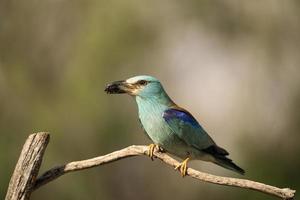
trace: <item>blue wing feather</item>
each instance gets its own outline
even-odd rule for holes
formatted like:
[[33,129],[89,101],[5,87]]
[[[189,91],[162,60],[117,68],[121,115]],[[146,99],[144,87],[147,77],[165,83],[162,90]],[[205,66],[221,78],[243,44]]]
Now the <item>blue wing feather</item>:
[[216,145],[215,143],[192,115],[187,111],[181,108],[177,107],[168,109],[164,112],[163,117],[169,126],[172,131],[176,135],[187,144],[203,152],[207,153],[211,155],[215,158],[215,163],[221,166],[226,168],[237,172],[241,174],[245,174],[245,171],[234,163],[233,164],[232,160],[226,157],[229,153],[224,149]]
[[169,109],[164,112],[164,119],[168,122],[174,119],[175,118],[177,118],[181,120],[186,123],[188,123],[194,127],[197,128],[200,126],[201,127],[194,117],[186,111],[179,110],[175,109]]
[[181,108],[177,107],[176,108],[172,108],[168,109],[164,112],[163,117],[173,132],[175,134],[186,143],[191,146],[192,146],[200,150],[205,149],[211,146],[211,145],[215,145],[214,141],[211,138],[206,132],[192,115],[187,111]]

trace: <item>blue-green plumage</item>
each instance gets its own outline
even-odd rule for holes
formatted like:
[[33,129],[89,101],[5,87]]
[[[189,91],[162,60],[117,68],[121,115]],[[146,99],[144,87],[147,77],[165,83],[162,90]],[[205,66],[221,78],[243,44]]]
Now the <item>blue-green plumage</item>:
[[212,139],[191,114],[187,111],[179,107],[172,101],[163,88],[160,82],[156,78],[149,76],[136,76],[125,81],[121,81],[113,83],[107,86],[106,91],[109,93],[127,93],[135,97],[136,102],[138,106],[139,119],[145,131],[153,142],[161,147],[170,153],[182,158],[198,159],[212,162],[228,169],[230,169],[242,174],[245,172],[242,169],[236,165],[228,158],[227,159],[228,152],[222,148],[216,145]]

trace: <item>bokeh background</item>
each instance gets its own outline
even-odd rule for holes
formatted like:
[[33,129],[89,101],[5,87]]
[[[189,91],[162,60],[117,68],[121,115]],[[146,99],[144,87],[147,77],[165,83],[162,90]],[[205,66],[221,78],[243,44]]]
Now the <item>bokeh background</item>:
[[[300,183],[299,139],[300,121],[300,1],[265,0],[261,1],[215,0],[192,1],[86,0],[29,0],[25,1],[1,0],[0,7],[0,199],[4,198],[9,180],[24,142],[30,133],[41,131],[51,131],[51,140],[46,152],[41,172],[56,165],[70,161],[84,159],[104,154],[134,144],[149,144],[140,127],[137,117],[137,108],[132,98],[124,95],[106,95],[103,91],[105,83],[141,74],[153,75],[160,79],[171,97],[181,106],[191,111],[216,141],[231,153],[231,158],[248,172],[244,177],[277,186],[299,189]],[[182,179],[178,173],[157,160],[153,162],[147,157],[137,157],[120,161],[104,166],[66,175],[34,192],[32,199],[162,199],[273,199],[267,195],[241,189],[207,184],[188,178]],[[194,168],[219,175],[241,177],[233,173],[208,163],[196,161],[190,164]]]

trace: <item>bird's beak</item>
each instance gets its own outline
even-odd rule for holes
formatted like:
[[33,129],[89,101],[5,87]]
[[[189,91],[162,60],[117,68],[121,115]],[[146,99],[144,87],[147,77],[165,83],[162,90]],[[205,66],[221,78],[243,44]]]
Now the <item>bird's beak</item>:
[[104,91],[109,94],[116,94],[129,93],[127,94],[133,95],[135,90],[135,87],[131,84],[127,83],[127,82],[123,80],[121,81],[116,81],[111,83],[106,86]]

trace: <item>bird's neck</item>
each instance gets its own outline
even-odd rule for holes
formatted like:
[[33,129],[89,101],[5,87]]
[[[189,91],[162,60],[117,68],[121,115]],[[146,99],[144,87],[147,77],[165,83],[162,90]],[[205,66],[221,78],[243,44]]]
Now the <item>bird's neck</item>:
[[162,112],[168,108],[174,106],[175,104],[165,92],[163,92],[159,94],[154,96],[149,97],[145,98],[147,97],[136,96],[136,99],[135,97],[138,106],[139,114],[144,114],[156,112]]

